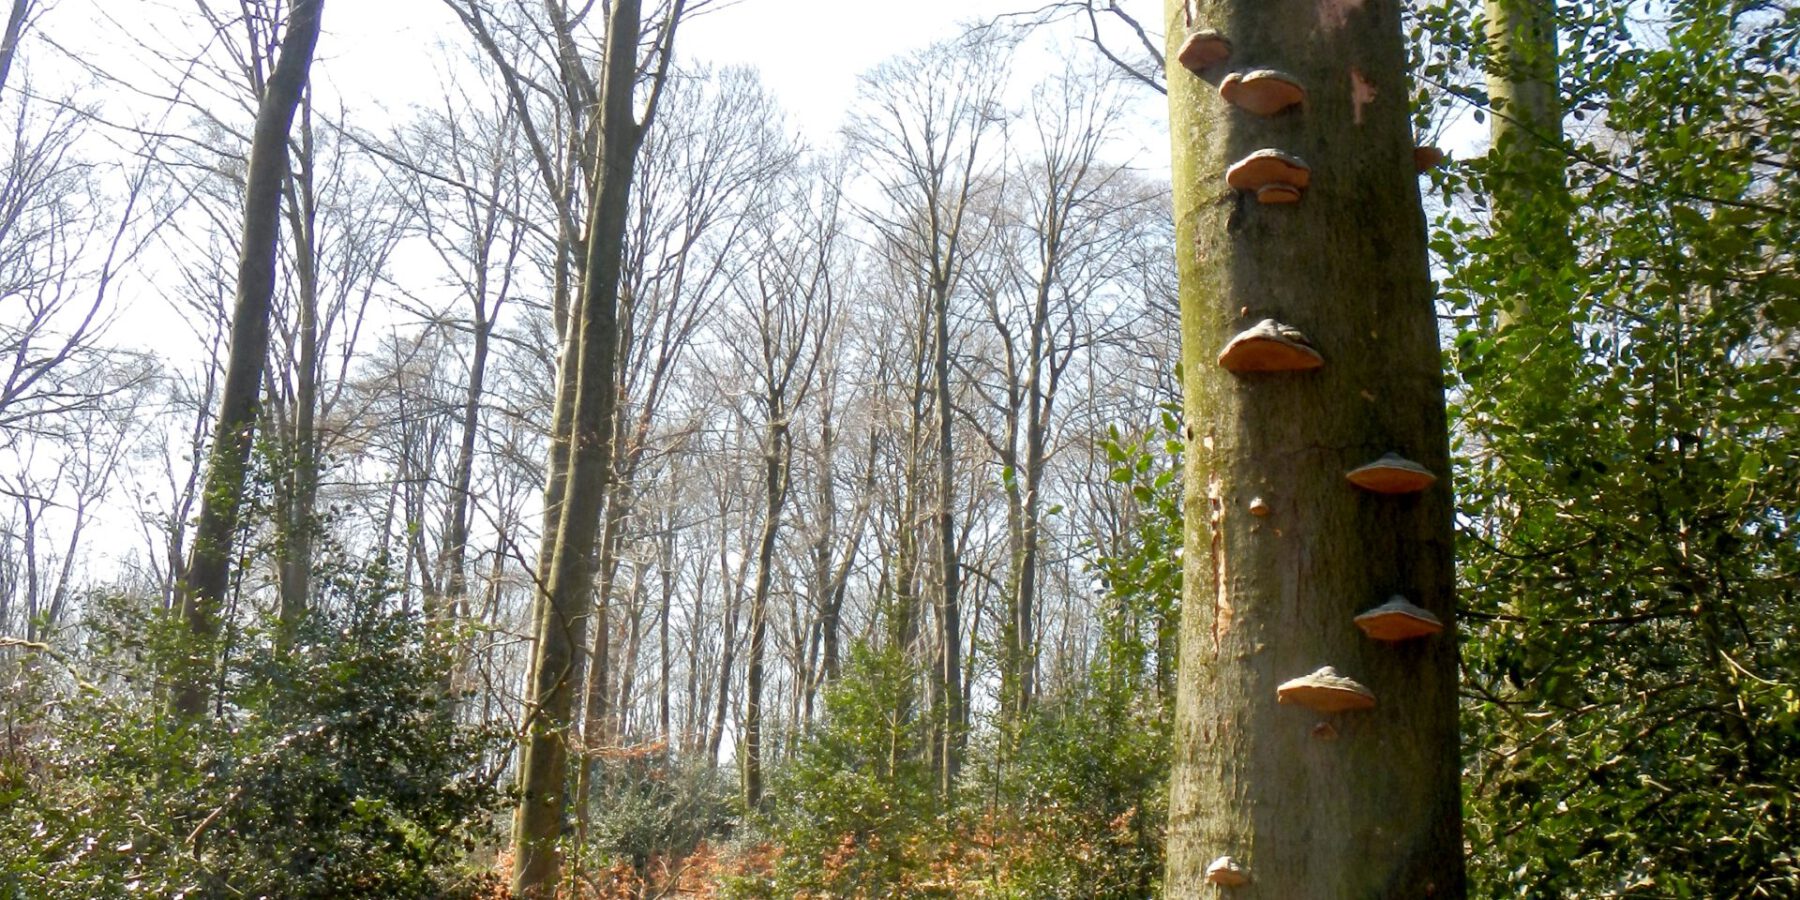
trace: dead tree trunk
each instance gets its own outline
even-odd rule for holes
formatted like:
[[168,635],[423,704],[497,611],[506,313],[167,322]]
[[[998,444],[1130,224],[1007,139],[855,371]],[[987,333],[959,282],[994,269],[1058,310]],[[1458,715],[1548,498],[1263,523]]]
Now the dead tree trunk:
[[[1184,593],[1166,885],[1169,896],[1194,897],[1229,882],[1233,898],[1461,897],[1466,891],[1462,857],[1454,629],[1395,641],[1402,626],[1450,625],[1454,603],[1450,474],[1441,362],[1411,134],[1400,7],[1347,0],[1292,4],[1253,0],[1169,1],[1170,106],[1181,297],[1186,432]],[[1390,619],[1363,615],[1397,594],[1413,604]],[[1391,451],[1417,463],[1393,459],[1363,470]]]

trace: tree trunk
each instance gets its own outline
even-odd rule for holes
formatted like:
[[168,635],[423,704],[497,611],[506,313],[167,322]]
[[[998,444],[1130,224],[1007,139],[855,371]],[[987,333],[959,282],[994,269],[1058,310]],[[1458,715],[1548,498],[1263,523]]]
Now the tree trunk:
[[[1168,31],[1178,43],[1189,26],[1216,29],[1233,45],[1230,62],[1194,76],[1168,54],[1181,297],[1186,431],[1184,590],[1166,883],[1169,896],[1202,897],[1212,861],[1227,856],[1247,870],[1249,881],[1229,894],[1244,900],[1462,896],[1466,893],[1460,819],[1450,473],[1440,354],[1413,153],[1399,6],[1340,0],[1272,8],[1266,0],[1209,0],[1190,22],[1180,1],[1169,0]],[[1302,330],[1325,360],[1319,370],[1233,374],[1217,361],[1226,342],[1267,316]],[[1225,185],[1229,166],[1265,147],[1286,151],[1310,163],[1312,182],[1296,203],[1264,204]],[[1225,104],[1213,83],[1229,69],[1281,68],[1306,87],[1306,103],[1266,119]],[[1374,693],[1373,709],[1328,713],[1277,701],[1278,685],[1331,666]],[[1452,626],[1434,636],[1392,644],[1367,638],[1351,620],[1398,593]],[[1395,451],[1439,475],[1421,494],[1377,494],[1352,486],[1345,472]]]
[[953,436],[954,412],[950,382],[949,286],[943,282],[935,292],[934,328],[938,455],[937,515],[938,559],[941,588],[939,603],[940,646],[937,696],[941,699],[940,791],[948,798],[959,774],[967,723],[961,684],[961,612],[960,569],[954,513],[955,467]]
[[310,105],[303,101],[301,109],[299,168],[288,176],[289,223],[295,248],[300,348],[295,373],[296,385],[287,436],[286,471],[277,474],[285,488],[281,493],[281,535],[279,559],[280,604],[279,615],[282,642],[290,641],[309,604],[319,460],[319,443],[315,421],[318,408],[319,347],[317,246],[316,239],[317,210],[313,176],[314,155]]
[[553,896],[560,866],[556,848],[567,802],[565,781],[575,689],[574,670],[589,611],[593,549],[611,461],[619,279],[634,160],[642,132],[632,113],[640,19],[640,0],[614,0],[608,22],[597,153],[600,164],[589,220],[583,281],[562,368],[574,373],[573,413],[566,434],[552,435],[552,469],[560,443],[566,456],[559,520],[546,577],[541,577],[534,629],[537,640],[529,683],[527,727],[520,759],[520,802],[515,815],[512,890],[522,900]]
[[209,700],[212,650],[220,628],[219,616],[229,582],[229,573],[267,353],[280,227],[282,181],[288,173],[288,135],[305,90],[319,33],[323,0],[298,0],[292,8],[277,60],[259,103],[246,178],[245,212],[228,363],[208,464],[206,484],[181,594],[182,613],[193,641],[189,657],[175,671],[172,705],[179,716],[191,718],[203,714]]
[[[1566,236],[1566,214],[1559,200],[1565,180],[1566,159],[1562,146],[1562,109],[1559,92],[1558,43],[1554,0],[1484,0],[1490,63],[1486,79],[1492,113],[1489,117],[1493,167],[1490,176],[1495,224],[1499,229],[1524,230],[1545,238],[1533,243],[1550,244],[1552,235]],[[1540,302],[1555,279],[1556,268],[1568,257],[1573,246],[1566,242],[1519,260],[1526,271],[1547,270],[1547,277],[1534,279],[1540,289],[1518,292],[1500,312],[1500,325],[1525,324],[1544,317],[1533,315],[1534,299]]]
[[742,793],[746,808],[754,810],[760,807],[762,799],[762,775],[761,748],[767,606],[771,583],[774,551],[787,490],[787,434],[783,407],[772,395],[769,399],[770,421],[767,428],[764,464],[764,519],[758,546],[756,579],[752,596],[749,647],[746,662],[746,702],[742,773]]
[[27,20],[32,10],[35,0],[13,0],[3,37],[0,37],[0,91],[3,91],[8,79]]

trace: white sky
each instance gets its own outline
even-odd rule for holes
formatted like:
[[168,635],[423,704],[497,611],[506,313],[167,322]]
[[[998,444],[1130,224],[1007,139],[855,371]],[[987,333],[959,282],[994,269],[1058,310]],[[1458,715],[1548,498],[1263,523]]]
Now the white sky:
[[[954,35],[961,24],[1037,7],[1039,0],[902,0],[898,2],[847,3],[842,0],[736,0],[686,22],[678,35],[677,54],[686,62],[753,65],[809,138],[822,139],[834,133],[854,95],[858,75],[885,59]],[[441,40],[461,40],[460,28],[441,0],[328,0],[315,78],[335,88],[352,108],[378,93],[391,110],[400,102],[426,102],[434,97],[434,78],[441,65],[434,45]],[[1043,50],[1018,59],[1014,78],[1028,83],[1047,63]],[[1160,21],[1159,0],[1127,0],[1125,7],[1140,14],[1147,27]],[[1158,148],[1167,140],[1158,132],[1148,144]],[[1145,89],[1149,99],[1158,107],[1161,99]]]

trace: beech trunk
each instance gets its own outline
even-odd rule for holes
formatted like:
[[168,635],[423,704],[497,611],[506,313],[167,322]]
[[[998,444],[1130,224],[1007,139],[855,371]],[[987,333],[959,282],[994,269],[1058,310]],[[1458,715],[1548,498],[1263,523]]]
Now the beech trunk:
[[[1171,130],[1181,296],[1186,434],[1184,588],[1166,885],[1170,897],[1215,896],[1206,869],[1223,856],[1242,866],[1250,880],[1224,895],[1245,900],[1459,897],[1466,893],[1460,815],[1450,473],[1442,371],[1410,125],[1406,53],[1398,4],[1360,0],[1169,0]],[[1226,342],[1267,317],[1301,329],[1326,360],[1313,371],[1233,374],[1217,361]],[[1293,154],[1311,166],[1311,184],[1296,204],[1265,204],[1226,185],[1227,168],[1265,147]],[[1307,89],[1304,104],[1265,118],[1223,102],[1217,84],[1227,73],[1264,68],[1286,71]],[[1276,700],[1280,683],[1331,666],[1373,691],[1374,709],[1326,714]],[[1351,620],[1398,593],[1451,626],[1433,637],[1389,644],[1367,638]],[[1439,475],[1435,484],[1418,494],[1382,495],[1354,488],[1345,472],[1395,451]],[[1176,50],[1189,28],[1214,28],[1233,45],[1229,60],[1196,75],[1178,63]]]
[[259,103],[247,170],[243,229],[227,365],[190,558],[180,588],[181,613],[194,640],[190,658],[174,674],[172,705],[178,716],[196,717],[203,713],[211,696],[212,650],[220,628],[219,616],[229,585],[229,575],[269,344],[271,306],[275,285],[283,181],[289,172],[288,136],[306,88],[320,29],[323,0],[298,0],[292,8],[278,56]]

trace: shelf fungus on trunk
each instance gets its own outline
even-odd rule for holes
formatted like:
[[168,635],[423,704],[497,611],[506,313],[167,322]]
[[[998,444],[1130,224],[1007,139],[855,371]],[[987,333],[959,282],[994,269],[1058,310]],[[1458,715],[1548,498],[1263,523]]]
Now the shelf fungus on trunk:
[[1414,149],[1413,158],[1416,171],[1422,174],[1442,164],[1446,158],[1445,153],[1438,147],[1426,145],[1421,145]]
[[1221,856],[1210,863],[1206,870],[1206,879],[1208,883],[1223,887],[1235,887],[1247,884],[1250,879],[1248,869],[1229,856]]
[[1296,202],[1310,183],[1311,168],[1298,157],[1276,149],[1263,149],[1250,154],[1229,168],[1227,172],[1227,183],[1234,190],[1256,194],[1258,201],[1267,204]]
[[1402,596],[1394,595],[1385,603],[1355,617],[1353,622],[1369,637],[1379,641],[1396,642],[1435,635],[1444,629],[1444,623],[1429,611],[1412,603]]
[[1228,60],[1232,54],[1232,44],[1215,30],[1206,28],[1195,28],[1188,33],[1178,51],[1177,59],[1185,68],[1198,75]]
[[1248,510],[1252,515],[1260,518],[1269,516],[1272,512],[1272,508],[1266,500],[1260,497],[1256,497],[1251,500],[1248,506]]
[[1372,492],[1388,494],[1418,493],[1425,490],[1437,481],[1437,476],[1421,465],[1394,453],[1387,453],[1377,460],[1347,472],[1345,477],[1356,486]]
[[1278,686],[1278,703],[1297,704],[1315,712],[1325,714],[1374,708],[1376,704],[1375,696],[1369,689],[1353,679],[1340,675],[1334,668],[1326,666],[1309,675],[1287,681]]
[[1273,116],[1305,101],[1306,91],[1294,76],[1272,69],[1258,69],[1245,72],[1234,72],[1226,76],[1220,84],[1219,94],[1227,103],[1259,116]]
[[1300,330],[1271,319],[1265,319],[1233,338],[1220,353],[1217,363],[1233,373],[1301,371],[1319,368],[1324,364],[1323,358]]

